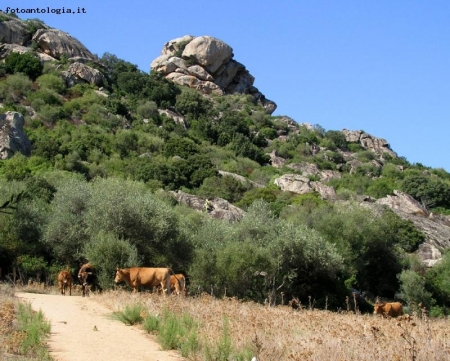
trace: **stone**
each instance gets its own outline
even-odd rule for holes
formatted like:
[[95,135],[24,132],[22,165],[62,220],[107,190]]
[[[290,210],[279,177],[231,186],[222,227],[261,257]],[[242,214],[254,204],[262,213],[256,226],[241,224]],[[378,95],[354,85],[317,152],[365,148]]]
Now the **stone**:
[[167,109],[158,109],[158,113],[161,115],[163,115],[163,114],[169,118],[173,119],[175,123],[180,125],[184,128],[187,129],[188,127],[188,125],[183,115],[175,111]]
[[276,168],[280,168],[283,167],[286,161],[285,159],[276,155],[276,150],[274,150],[269,154],[270,158],[270,162],[272,166]]
[[192,40],[194,39],[194,36],[188,35],[184,35],[186,36],[181,37],[171,40],[164,45],[161,54],[170,56],[174,55],[181,50],[183,50],[181,46],[184,46]]
[[371,150],[377,154],[381,156],[385,153],[387,153],[393,157],[397,158],[397,154],[391,149],[389,143],[384,139],[375,137],[369,134],[362,131],[352,131],[345,129],[342,130],[346,138],[347,142],[356,143],[360,143],[363,148]]
[[194,58],[198,64],[205,68],[211,75],[225,62],[231,59],[233,55],[233,51],[231,47],[222,41],[210,36],[201,36],[193,39],[187,44],[182,53],[183,58]]
[[44,53],[49,55],[59,60],[64,55],[68,58],[78,56],[95,60],[97,58],[79,41],[65,32],[55,29],[39,29],[34,35],[32,39]]
[[0,12],[2,19],[0,22],[0,43],[13,44],[22,45],[26,45],[32,39],[32,35],[29,31],[28,26],[22,21],[16,18],[10,16],[2,12]]
[[79,79],[90,84],[94,84],[100,86],[105,82],[105,78],[101,72],[87,65],[81,63],[75,62],[70,65],[67,72],[63,72],[66,78],[68,78],[70,83],[70,79],[75,79],[75,84]]
[[[236,221],[241,219],[245,215],[245,211],[233,205],[224,199],[220,198],[213,198],[215,199],[209,200],[212,210],[207,214],[211,217],[218,219],[226,220],[231,221]],[[203,213],[206,199],[189,194],[179,190],[178,192],[172,191],[169,193],[180,203],[184,204],[191,208],[195,209]]]
[[30,141],[23,129],[24,124],[25,122],[23,116],[19,112],[8,111],[8,112],[0,114],[0,159],[7,159],[13,156],[14,154],[19,152],[27,156],[31,155],[32,146]]

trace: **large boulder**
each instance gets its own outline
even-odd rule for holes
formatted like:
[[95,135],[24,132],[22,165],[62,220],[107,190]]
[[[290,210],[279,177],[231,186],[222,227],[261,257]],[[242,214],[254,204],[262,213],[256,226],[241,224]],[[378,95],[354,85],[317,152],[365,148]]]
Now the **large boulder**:
[[[245,213],[246,212],[241,209],[233,205],[227,201],[221,198],[215,198],[209,201],[211,209],[208,213],[208,215],[214,218],[227,220],[232,221],[240,220]],[[177,201],[186,205],[191,208],[192,208],[201,212],[205,211],[204,208],[206,199],[180,191],[175,192],[173,191],[170,192]]]
[[19,19],[10,16],[0,11],[0,18],[1,16],[0,25],[0,43],[13,44],[22,45],[26,45],[30,41],[32,36],[27,26],[24,22]]
[[402,218],[413,222],[415,227],[423,233],[426,238],[424,243],[420,245],[417,253],[425,265],[431,267],[442,259],[442,253],[446,250],[450,248],[450,217],[442,216],[436,216],[429,212],[418,202],[406,193],[395,190],[393,195],[389,195],[374,202],[364,202],[365,206],[375,208],[380,206],[389,208]]
[[4,160],[12,157],[15,153],[19,152],[27,156],[31,154],[32,147],[31,143],[23,129],[24,121],[23,115],[17,112],[8,111],[8,112],[0,114],[0,159]]
[[336,194],[334,188],[326,185],[320,182],[312,181],[308,178],[304,176],[295,174],[286,174],[274,180],[274,184],[278,186],[281,190],[298,194],[306,194],[316,192],[320,195],[322,199],[332,201],[336,200]]
[[105,82],[105,78],[101,72],[87,65],[83,64],[79,62],[73,62],[69,67],[67,71],[62,72],[63,77],[65,78],[68,85],[72,86],[77,83],[83,82],[100,86]]
[[406,213],[416,215],[428,216],[428,212],[425,207],[424,207],[417,201],[412,197],[406,193],[394,189],[394,195],[388,195],[385,197],[377,200],[376,203],[380,204],[385,205],[394,210],[397,210]]
[[43,52],[57,59],[61,59],[63,55],[68,58],[77,57],[81,57],[95,60],[97,58],[79,41],[65,32],[55,29],[39,29],[34,35],[32,39]]
[[193,39],[186,45],[181,56],[188,59],[194,58],[199,65],[206,69],[209,73],[213,73],[220,68],[220,66],[231,59],[233,55],[233,49],[228,45],[222,41],[213,37],[207,36],[201,36]]
[[174,39],[169,41],[163,46],[162,55],[168,55],[169,57],[177,54],[178,53],[183,51],[186,44],[193,40],[194,36],[189,35],[185,35],[185,36]]
[[355,143],[359,143],[363,148],[371,150],[377,154],[381,156],[385,153],[387,153],[393,157],[397,158],[397,154],[391,149],[389,143],[384,139],[375,137],[369,134],[362,131],[354,131],[343,129],[342,131],[346,138],[347,142]]

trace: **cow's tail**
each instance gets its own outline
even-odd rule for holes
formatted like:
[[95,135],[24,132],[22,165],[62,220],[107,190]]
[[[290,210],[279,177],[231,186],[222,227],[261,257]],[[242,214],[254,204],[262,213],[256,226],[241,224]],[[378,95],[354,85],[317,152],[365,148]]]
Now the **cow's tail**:
[[168,268],[169,272],[169,275],[175,275],[174,271],[170,268]]

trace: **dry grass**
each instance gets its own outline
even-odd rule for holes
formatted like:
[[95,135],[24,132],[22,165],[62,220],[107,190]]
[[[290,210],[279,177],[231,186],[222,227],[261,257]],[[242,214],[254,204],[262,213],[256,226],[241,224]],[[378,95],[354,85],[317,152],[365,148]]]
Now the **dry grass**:
[[[20,331],[17,326],[18,303],[19,303],[18,299],[14,297],[14,292],[18,289],[6,284],[0,283],[0,361],[32,361],[49,360],[48,354],[44,350],[45,346],[42,348],[43,352],[39,355],[25,355],[20,350],[27,337],[26,331]],[[30,285],[22,289],[28,292],[38,292],[42,293],[42,287],[39,285]]]
[[[233,351],[251,349],[253,354],[259,361],[266,360],[334,360],[338,361],[363,360],[422,360],[427,361],[450,360],[450,324],[447,319],[407,318],[399,320],[382,318],[372,315],[363,315],[351,313],[335,313],[327,311],[302,309],[294,310],[287,306],[270,307],[253,303],[244,303],[234,299],[215,299],[206,294],[196,298],[171,296],[167,297],[148,293],[133,294],[123,291],[111,291],[98,295],[94,295],[95,299],[109,307],[114,313],[123,310],[125,306],[137,303],[144,304],[148,309],[149,314],[160,315],[167,310],[179,315],[187,313],[200,324],[198,338],[203,345],[217,345],[223,336],[224,319],[228,319],[228,325]],[[200,350],[195,359],[201,361],[209,359]]]
[[[228,329],[232,347],[235,354],[247,349],[260,361],[305,360],[325,361],[378,360],[442,361],[450,360],[450,323],[448,319],[433,319],[413,317],[399,320],[387,319],[373,315],[365,315],[350,313],[334,313],[329,311],[305,309],[295,310],[287,306],[270,307],[250,302],[241,302],[235,299],[215,299],[205,294],[199,297],[190,297],[168,296],[146,293],[133,294],[126,291],[109,291],[101,294],[92,293],[91,298],[107,306],[113,312],[123,311],[127,305],[143,304],[151,315],[161,315],[167,310],[177,315],[189,314],[200,326],[198,330],[198,337],[201,347],[198,353],[189,359],[201,361],[211,360],[207,348],[220,344],[223,340],[225,319]],[[0,286],[0,344],[4,344],[6,332],[14,322],[12,303],[14,305],[13,289]],[[46,293],[58,293],[56,287],[43,290],[29,286],[22,291]],[[13,360],[6,357],[0,351],[0,360]]]

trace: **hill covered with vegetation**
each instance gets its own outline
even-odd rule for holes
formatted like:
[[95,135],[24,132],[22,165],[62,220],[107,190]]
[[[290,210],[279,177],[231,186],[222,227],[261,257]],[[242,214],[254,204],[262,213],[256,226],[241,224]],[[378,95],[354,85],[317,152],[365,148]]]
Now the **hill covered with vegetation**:
[[[274,304],[298,298],[305,304],[313,299],[317,307],[343,307],[347,296],[356,289],[369,295],[402,300],[412,307],[420,302],[437,315],[447,312],[450,278],[450,256],[444,254],[434,268],[428,269],[417,254],[419,247],[427,242],[429,235],[416,222],[381,201],[402,194],[415,204],[414,216],[428,220],[441,229],[450,225],[450,175],[443,170],[412,164],[389,148],[388,142],[361,131],[324,130],[320,125],[298,124],[287,116],[272,116],[260,93],[208,92],[175,83],[158,71],[142,72],[136,66],[109,53],[97,58],[73,40],[72,53],[54,44],[59,32],[36,20],[24,21],[0,13],[3,28],[10,29],[9,40],[0,43],[0,123],[2,144],[0,166],[0,266],[4,276],[19,277],[24,283],[30,277],[50,282],[58,270],[68,265],[74,270],[87,259],[97,267],[99,288],[112,288],[114,268],[130,266],[168,266],[189,276],[191,294],[207,292],[217,296],[224,295]],[[13,151],[11,145],[22,122],[25,135],[23,150]],[[197,201],[197,208],[176,198],[175,194],[187,194]],[[201,206],[208,199],[223,212],[216,217],[212,211]],[[195,67],[195,57],[186,57],[177,48],[174,55]],[[244,211],[231,220],[225,213],[234,206]],[[443,253],[449,246],[436,240],[433,247]]]

